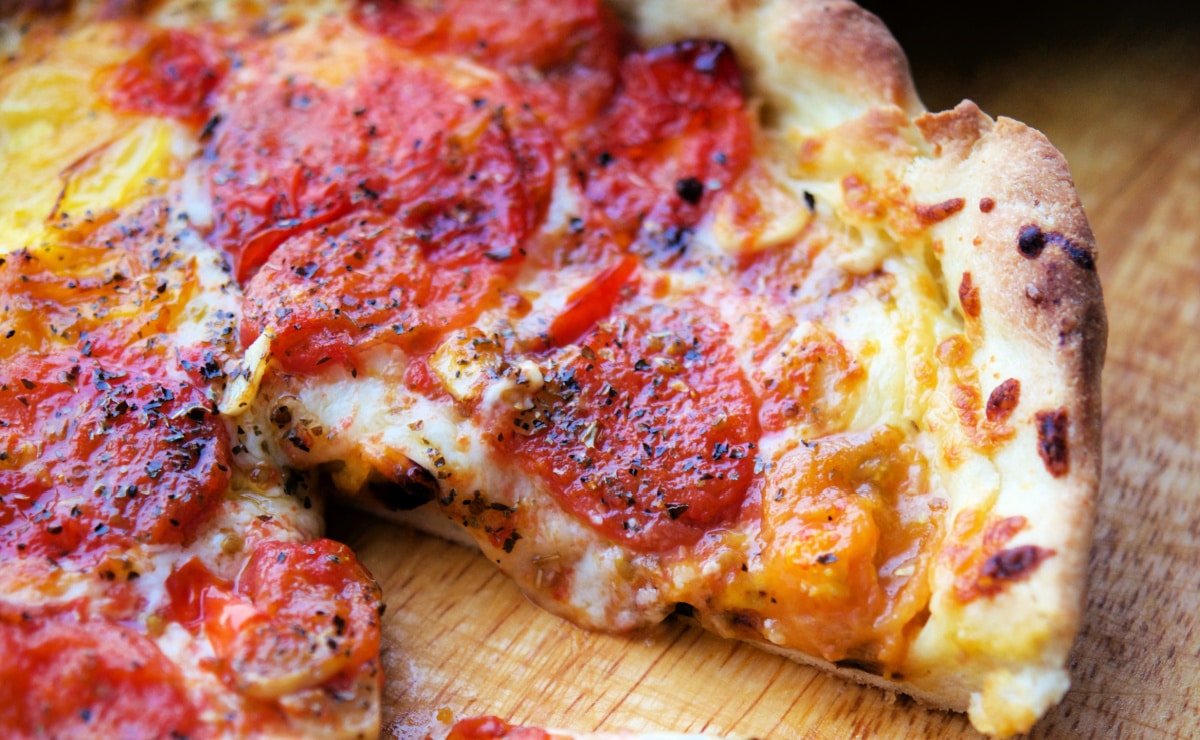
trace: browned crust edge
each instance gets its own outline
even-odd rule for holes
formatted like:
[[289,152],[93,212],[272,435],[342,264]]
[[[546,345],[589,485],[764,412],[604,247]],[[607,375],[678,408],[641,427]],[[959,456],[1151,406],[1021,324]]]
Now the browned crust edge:
[[742,63],[750,91],[765,104],[769,114],[776,114],[789,123],[822,129],[857,117],[873,107],[892,104],[914,117],[923,110],[914,87],[906,55],[881,20],[849,0],[715,0],[699,2],[692,0],[607,0],[644,45],[651,46],[686,38],[709,37],[731,44]]
[[[1039,697],[1032,711],[1006,710],[997,697],[1017,683],[1027,688],[1034,672],[1065,674],[1066,659],[1082,618],[1086,593],[1087,565],[1101,471],[1101,376],[1108,328],[1096,263],[1096,243],[1064,158],[1040,132],[1010,118],[993,121],[967,100],[952,110],[922,116],[915,120],[933,155],[912,178],[931,189],[965,198],[963,213],[932,230],[943,251],[941,263],[948,291],[953,296],[968,272],[971,276],[973,307],[959,301],[984,395],[1011,377],[1020,382],[1020,398],[1011,417],[1016,436],[993,459],[1002,482],[990,508],[993,517],[1023,516],[1028,523],[1010,545],[1030,545],[1054,552],[1027,579],[1013,583],[1007,590],[958,610],[945,593],[935,594],[933,626],[946,634],[968,632],[984,644],[1004,644],[1001,632],[1023,630],[1036,637],[1039,653],[1012,658],[996,654],[994,676],[984,676],[984,692],[972,688],[971,719],[983,731],[1001,735],[1023,731],[1057,698]],[[948,613],[943,624],[937,625],[938,598]]]

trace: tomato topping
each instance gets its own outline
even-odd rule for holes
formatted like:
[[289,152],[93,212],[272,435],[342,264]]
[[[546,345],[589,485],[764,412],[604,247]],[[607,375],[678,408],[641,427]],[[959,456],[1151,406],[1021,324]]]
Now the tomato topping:
[[463,326],[499,299],[498,287],[515,268],[517,260],[478,258],[472,251],[424,241],[376,214],[349,217],[286,241],[247,286],[242,331],[246,344],[269,326],[275,333],[274,353],[286,369],[309,371],[332,360],[342,361],[375,344],[387,341],[413,350],[435,333]]
[[201,390],[183,381],[172,379],[153,369],[128,369],[65,352],[51,355],[20,355],[0,364],[0,549],[6,558],[18,555],[76,559],[83,565],[135,543],[183,542],[218,501],[228,482],[229,443],[226,430]]
[[195,633],[203,631],[223,665],[222,678],[235,689],[251,697],[270,700],[331,681],[354,671],[378,655],[380,640],[379,617],[382,610],[381,591],[347,547],[328,539],[305,543],[265,542],[257,547],[235,585],[217,577],[194,558],[169,575],[166,586],[170,599],[166,615]]
[[416,3],[387,0],[380,2],[360,2],[354,13],[360,25],[418,53],[445,53],[466,57],[508,74],[543,116],[561,133],[573,126],[590,121],[612,94],[620,61],[620,25],[597,0],[457,0],[435,3]]
[[28,737],[156,738],[192,736],[199,726],[197,709],[190,702],[182,674],[148,638],[128,628],[100,619],[81,620],[70,613],[50,617],[0,613],[0,724],[7,736]]
[[687,41],[627,56],[622,63],[619,92],[595,125],[580,156],[584,160],[586,197],[618,230],[647,239],[647,246],[670,252],[686,246],[687,235],[680,232],[694,226],[708,209],[715,191],[724,187],[744,170],[750,154],[750,129],[742,93],[738,67],[731,50],[719,42]]
[[114,69],[106,82],[106,91],[109,102],[116,110],[177,118],[194,123],[203,122],[207,117],[211,95],[225,73],[226,65],[212,46],[195,34],[179,29],[157,30],[134,56]]
[[533,408],[506,422],[498,437],[529,471],[540,475],[559,502],[581,520],[607,536],[646,552],[694,543],[708,531],[735,516],[754,474],[754,451],[759,435],[754,399],[730,346],[721,341],[728,328],[698,305],[685,311],[660,308],[633,315],[621,315],[597,326],[580,343],[553,353],[543,389],[536,394]]
[[204,631],[218,656],[228,656],[232,642],[240,629],[251,619],[267,620],[266,616],[256,609],[250,601],[235,594],[233,584],[216,576],[198,559],[192,558],[174,570],[165,581],[165,589],[169,599],[165,616],[179,623],[194,634]]
[[523,239],[537,225],[548,201],[551,183],[549,135],[530,113],[506,102],[504,89],[477,83],[452,83],[437,65],[407,58],[388,58],[381,49],[379,58],[337,87],[330,88],[296,75],[275,71],[226,85],[217,107],[221,120],[209,150],[209,177],[218,211],[214,239],[234,256],[237,278],[246,281],[284,240],[350,213],[372,211],[388,215],[395,224],[432,248],[459,254],[475,263],[517,259]]
[[555,736],[537,728],[517,726],[512,725],[497,717],[491,716],[483,716],[463,719],[459,721],[452,726],[445,740],[552,740]]
[[554,319],[547,333],[551,345],[562,346],[576,341],[585,331],[610,314],[621,297],[622,289],[630,280],[639,264],[635,257],[626,255],[618,262],[599,274],[591,281],[571,294],[562,311]]
[[[381,590],[347,546],[327,539],[305,543],[266,542],[256,549],[237,583],[237,591],[251,599],[257,607],[269,615],[276,628],[269,633],[260,630],[240,633],[235,648],[241,668],[272,674],[286,668],[301,673],[333,672],[334,667],[344,671],[356,667],[378,655],[380,642],[379,619],[383,610]],[[314,653],[326,663],[318,668],[312,667]],[[235,663],[235,672],[243,673]]]

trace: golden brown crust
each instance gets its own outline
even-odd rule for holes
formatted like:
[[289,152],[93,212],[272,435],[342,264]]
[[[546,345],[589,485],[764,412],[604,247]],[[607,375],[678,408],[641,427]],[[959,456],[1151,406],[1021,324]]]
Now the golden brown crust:
[[[1065,689],[1065,660],[1081,618],[1094,508],[1100,473],[1100,374],[1105,350],[1106,324],[1099,279],[1095,270],[1095,242],[1063,158],[1041,134],[1014,120],[992,121],[966,101],[951,111],[923,116],[915,121],[934,155],[912,175],[913,186],[954,193],[967,201],[963,212],[932,231],[942,247],[942,268],[947,286],[960,286],[969,274],[977,306],[959,298],[982,391],[994,395],[1003,385],[1020,392],[1002,402],[1014,434],[989,454],[998,482],[987,501],[959,498],[952,517],[972,506],[987,510],[992,520],[1023,516],[1024,523],[1003,552],[1014,562],[1028,552],[1053,553],[1036,563],[1031,575],[1016,580],[994,595],[965,604],[944,589],[934,596],[931,619],[917,644],[917,662],[945,655],[938,640],[994,654],[992,674],[980,676],[984,689],[972,688],[971,715],[976,727],[999,735],[1022,731]],[[964,465],[943,471],[951,487],[974,485],[977,473]],[[1003,705],[1000,696],[1023,691],[1034,695],[1024,712],[1020,701]],[[1057,671],[1062,676],[1055,689],[1040,693],[1032,687]],[[1027,636],[1018,644],[1010,638],[1014,633]],[[1003,658],[1001,648],[1012,650],[1012,658]],[[945,546],[960,544],[951,536]]]
[[825,128],[856,118],[875,106],[893,104],[913,116],[921,110],[905,57],[897,42],[878,18],[848,0],[723,0],[703,3],[686,0],[610,0],[643,43],[650,45],[683,38],[711,37],[732,45],[748,77],[749,87],[766,105],[767,118],[779,117],[781,127]]

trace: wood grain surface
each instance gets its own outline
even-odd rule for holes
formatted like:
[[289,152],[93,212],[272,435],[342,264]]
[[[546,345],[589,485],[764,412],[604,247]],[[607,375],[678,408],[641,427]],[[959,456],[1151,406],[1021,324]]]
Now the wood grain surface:
[[[1104,386],[1104,477],[1090,572],[1090,595],[1085,624],[1072,656],[1073,688],[1031,733],[1036,737],[1200,737],[1200,15],[1189,7],[1047,2],[997,4],[990,14],[964,18],[950,2],[875,3],[908,50],[924,101],[938,110],[969,96],[990,113],[1018,118],[1044,131],[1067,156],[1100,246],[1099,266],[1111,325]],[[536,609],[480,555],[410,531],[335,510],[329,532],[352,545],[383,584],[387,600],[385,660],[387,676],[385,732],[397,737],[421,737],[440,709],[461,716],[496,713],[512,720],[579,729],[649,729],[743,737],[798,738],[895,737],[977,737],[964,716],[927,710],[911,701],[853,685],[674,622],[633,638],[585,632]]]

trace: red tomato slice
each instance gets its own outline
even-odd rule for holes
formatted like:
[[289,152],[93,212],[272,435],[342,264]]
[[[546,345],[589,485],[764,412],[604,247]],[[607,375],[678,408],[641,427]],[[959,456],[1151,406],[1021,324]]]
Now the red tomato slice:
[[499,444],[547,483],[551,492],[566,509],[603,534],[642,551],[658,551],[695,542],[707,532],[736,515],[754,475],[754,452],[760,434],[754,399],[730,346],[721,340],[728,329],[708,311],[698,306],[685,310],[660,308],[633,315],[620,315],[598,325],[578,345],[555,352],[534,408],[514,418],[500,419]]
[[622,61],[619,91],[592,131],[582,152],[587,199],[621,232],[639,236],[650,247],[669,252],[685,245],[686,235],[680,231],[694,226],[708,209],[715,188],[724,188],[745,169],[750,153],[750,128],[742,92],[738,67],[731,50],[719,42],[687,41],[646,52],[631,54]]
[[518,260],[478,258],[472,252],[445,248],[414,238],[388,219],[374,215],[352,216],[285,242],[247,286],[242,331],[243,342],[249,343],[269,326],[275,333],[274,355],[290,370],[310,371],[330,361],[343,361],[372,346],[386,341],[413,350],[438,334],[467,324],[500,298],[498,289],[515,269]]
[[69,614],[55,616],[0,613],[0,724],[6,736],[31,737],[159,738],[193,736],[199,726],[197,708],[191,705],[182,674],[148,638],[128,628],[100,619],[81,619]]
[[237,582],[237,593],[249,598],[271,621],[250,623],[252,628],[238,632],[229,649],[231,675],[240,689],[253,696],[269,696],[320,683],[353,671],[378,655],[380,640],[379,618],[383,609],[379,587],[346,546],[328,539],[305,543],[266,542],[258,547]]
[[472,261],[517,259],[523,239],[538,223],[548,201],[551,183],[549,135],[533,116],[508,100],[506,88],[480,84],[467,88],[449,82],[440,68],[408,58],[383,56],[336,90],[271,70],[247,80],[236,79],[222,89],[215,112],[222,117],[209,151],[209,178],[218,211],[213,239],[234,256],[237,279],[247,281],[283,241],[351,213],[377,212],[386,215],[419,240],[439,250],[470,255]]
[[274,699],[349,675],[379,655],[379,620],[382,608],[380,589],[347,547],[328,539],[305,543],[266,542],[257,547],[235,585],[214,576],[199,560],[190,560],[170,575],[165,585],[171,600],[164,615],[196,633],[203,631],[223,665],[222,678],[236,690],[257,699]]
[[117,110],[172,117],[195,123],[204,122],[208,117],[209,98],[225,73],[227,66],[213,45],[195,34],[181,29],[157,30],[133,57],[113,70],[106,82],[106,92],[110,102]]
[[33,556],[72,561],[81,568],[134,543],[152,544],[185,541],[218,501],[228,482],[230,453],[227,432],[200,388],[149,369],[140,371],[65,352],[52,355],[23,355],[0,362],[0,514],[0,551],[4,557]]
[[457,0],[435,3],[360,2],[354,16],[365,28],[421,53],[449,53],[470,58],[509,75],[542,116],[560,134],[591,120],[612,94],[620,62],[621,27],[598,0]]

